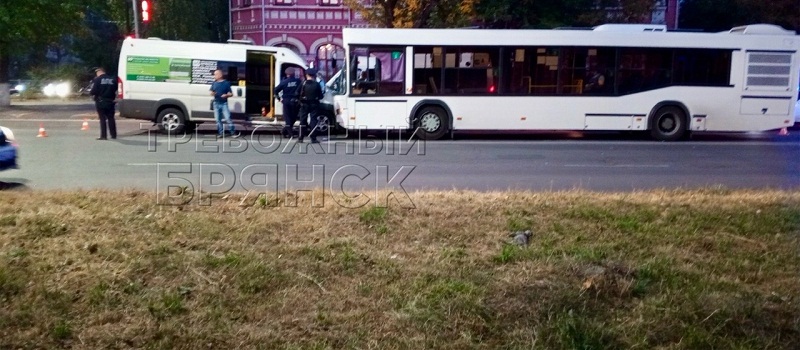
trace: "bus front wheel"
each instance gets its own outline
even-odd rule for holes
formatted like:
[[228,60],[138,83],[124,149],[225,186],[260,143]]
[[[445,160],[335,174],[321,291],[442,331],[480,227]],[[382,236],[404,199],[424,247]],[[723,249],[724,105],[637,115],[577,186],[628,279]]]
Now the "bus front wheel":
[[662,141],[674,141],[683,137],[686,132],[686,118],[685,114],[681,108],[674,106],[665,106],[667,107],[660,108],[653,117],[651,131],[651,136],[657,140]]
[[434,140],[443,138],[449,130],[449,119],[446,112],[442,108],[433,106],[426,106],[417,113],[415,125],[417,135],[424,140]]

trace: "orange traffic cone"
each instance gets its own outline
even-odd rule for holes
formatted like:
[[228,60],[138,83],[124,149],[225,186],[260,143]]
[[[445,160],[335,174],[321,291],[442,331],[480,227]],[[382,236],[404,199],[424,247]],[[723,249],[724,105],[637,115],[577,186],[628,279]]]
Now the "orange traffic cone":
[[47,137],[47,133],[44,127],[43,128],[43,124],[40,123],[40,126],[39,131],[37,137]]
[[89,125],[87,119],[84,119],[84,122],[83,122],[81,130],[84,131],[90,130],[89,129]]
[[784,136],[789,135],[788,130],[788,129],[784,127],[784,128],[781,129],[779,133],[780,136]]

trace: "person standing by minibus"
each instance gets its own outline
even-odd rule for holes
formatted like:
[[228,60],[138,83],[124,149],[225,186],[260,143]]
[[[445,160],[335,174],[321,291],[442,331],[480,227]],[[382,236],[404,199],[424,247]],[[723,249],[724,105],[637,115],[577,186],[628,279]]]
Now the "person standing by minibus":
[[218,69],[214,71],[214,76],[215,80],[212,84],[210,90],[210,95],[214,97],[213,104],[213,108],[219,136],[224,136],[224,126],[223,122],[229,124],[230,134],[231,136],[236,137],[235,132],[235,127],[230,118],[230,112],[228,104],[228,98],[233,96],[230,82],[224,79],[222,71]]
[[320,101],[323,98],[322,91],[319,84],[316,80],[317,71],[313,68],[308,68],[305,73],[306,77],[301,86],[299,92],[299,97],[301,104],[299,115],[300,121],[300,129],[298,142],[303,142],[305,128],[312,129],[308,135],[311,139],[311,143],[318,143],[317,136],[317,119]]
[[100,122],[101,136],[96,140],[106,140],[109,133],[112,139],[116,139],[117,131],[114,117],[115,111],[115,101],[118,87],[117,80],[107,74],[103,68],[97,68],[95,71],[96,75],[90,93],[94,97],[96,108]]
[[297,98],[297,95],[301,80],[294,75],[294,69],[290,67],[285,70],[286,77],[274,90],[275,97],[278,97],[283,107],[283,113],[285,124],[282,132],[283,138],[291,138],[295,134],[293,129],[298,117],[299,102]]

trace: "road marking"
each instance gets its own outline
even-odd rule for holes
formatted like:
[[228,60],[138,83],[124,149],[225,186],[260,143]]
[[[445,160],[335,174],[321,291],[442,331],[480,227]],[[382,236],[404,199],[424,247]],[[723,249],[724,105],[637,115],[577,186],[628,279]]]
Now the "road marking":
[[[161,163],[129,163],[126,165],[131,166],[150,166],[167,165],[182,164],[186,162],[163,162]],[[211,165],[218,164],[220,163],[205,162],[206,163],[202,162],[198,163],[192,163],[195,164],[206,164]],[[226,164],[224,165],[233,166],[238,166],[241,164]]]
[[621,168],[667,168],[671,165],[663,164],[657,164],[653,165],[643,164],[619,164],[615,165],[593,164],[565,164],[564,167],[580,167],[584,168],[593,167]]

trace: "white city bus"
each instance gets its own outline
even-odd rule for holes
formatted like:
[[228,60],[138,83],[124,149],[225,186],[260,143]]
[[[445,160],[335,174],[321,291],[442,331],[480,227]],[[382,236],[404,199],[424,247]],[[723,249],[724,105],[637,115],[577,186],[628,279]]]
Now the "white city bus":
[[331,83],[338,125],[350,129],[406,129],[425,139],[438,139],[457,131],[476,130],[604,130],[649,131],[656,140],[678,140],[692,131],[762,131],[792,126],[800,63],[800,37],[775,25],[761,24],[739,27],[720,33],[670,32],[663,26],[610,24],[586,30],[390,29],[343,29],[343,37],[347,58],[345,69]]

